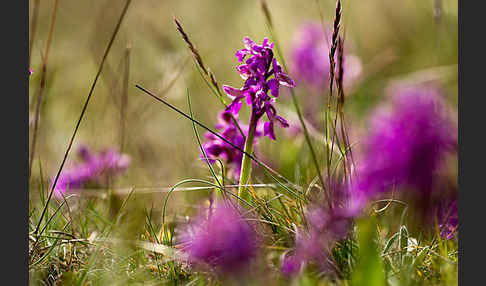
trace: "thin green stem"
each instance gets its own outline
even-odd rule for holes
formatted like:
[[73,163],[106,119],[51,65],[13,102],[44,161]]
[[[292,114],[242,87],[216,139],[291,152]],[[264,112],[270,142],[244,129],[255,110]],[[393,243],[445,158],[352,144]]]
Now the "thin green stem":
[[251,172],[251,158],[245,154],[252,154],[253,150],[254,137],[256,128],[256,124],[257,118],[252,114],[250,121],[250,126],[247,138],[246,139],[244,149],[245,153],[243,155],[241,167],[239,185],[238,192],[238,196],[244,200],[248,201],[250,197],[246,186],[249,181],[250,176]]

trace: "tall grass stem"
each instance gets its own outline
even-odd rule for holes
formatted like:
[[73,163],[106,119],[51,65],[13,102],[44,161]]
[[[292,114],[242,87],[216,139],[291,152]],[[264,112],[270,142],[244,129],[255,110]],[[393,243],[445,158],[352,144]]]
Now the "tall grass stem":
[[244,151],[241,168],[238,192],[238,196],[244,200],[248,201],[249,197],[249,192],[247,187],[244,186],[248,184],[251,174],[251,168],[252,166],[250,157],[245,154],[252,154],[253,152],[254,137],[256,129],[257,124],[257,117],[256,119],[253,113],[251,116],[248,135],[245,142]]

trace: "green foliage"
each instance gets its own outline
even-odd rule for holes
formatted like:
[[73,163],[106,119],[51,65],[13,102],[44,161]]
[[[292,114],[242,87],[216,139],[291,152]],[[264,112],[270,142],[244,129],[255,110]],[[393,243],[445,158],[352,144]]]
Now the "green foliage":
[[356,266],[353,272],[351,280],[351,285],[370,286],[382,286],[386,285],[385,274],[382,261],[378,251],[378,245],[376,242],[376,221],[373,219],[362,220],[357,221],[358,251],[358,256]]

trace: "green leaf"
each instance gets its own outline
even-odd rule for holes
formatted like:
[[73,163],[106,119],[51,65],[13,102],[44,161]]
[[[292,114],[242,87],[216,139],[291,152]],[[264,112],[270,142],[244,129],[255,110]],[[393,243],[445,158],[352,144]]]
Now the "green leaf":
[[382,252],[382,254],[386,254],[396,240],[399,236],[399,232],[398,232],[394,234],[386,243],[384,248]]
[[399,232],[400,234],[399,245],[400,255],[400,259],[403,265],[403,256],[407,253],[408,241],[408,231],[406,227],[407,226],[402,225]]
[[376,231],[376,222],[372,219],[365,220],[361,220],[357,222],[358,232],[358,258],[355,270],[352,274],[350,285],[363,286],[382,286],[386,285],[385,280],[385,275],[381,258],[379,254],[377,243],[375,241]]
[[429,247],[427,246],[422,249],[414,260],[413,262],[413,266],[417,267],[417,266],[421,265],[425,258],[427,253],[428,253],[429,249]]

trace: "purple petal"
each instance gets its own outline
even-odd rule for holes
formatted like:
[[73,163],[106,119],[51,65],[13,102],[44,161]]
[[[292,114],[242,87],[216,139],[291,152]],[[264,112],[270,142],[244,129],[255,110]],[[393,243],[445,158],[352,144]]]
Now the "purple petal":
[[268,136],[270,139],[275,140],[276,140],[276,137],[274,131],[273,125],[274,125],[272,121],[266,121],[264,125],[264,136]]
[[229,95],[229,96],[234,98],[241,97],[242,95],[242,90],[238,89],[232,87],[227,85],[223,85],[222,87],[224,92]]
[[272,66],[275,73],[276,74],[280,73],[282,70],[281,66],[278,64],[276,59],[275,57],[272,61]]
[[266,113],[269,120],[269,121],[273,121],[276,114],[276,112],[272,105],[267,101],[264,106],[265,110]]
[[255,44],[249,37],[245,37],[244,40],[244,44],[247,50],[251,50],[252,48]]
[[207,132],[204,134],[204,138],[208,139],[209,140],[215,140],[217,139],[217,135],[216,137],[213,133]]
[[249,50],[245,49],[241,49],[239,50],[238,50],[235,54],[238,59],[239,62],[243,62],[243,61],[245,57],[249,52]]
[[279,81],[277,79],[273,78],[274,79],[270,79],[267,83],[269,90],[270,88],[271,93],[274,97],[278,97],[279,95]]
[[286,74],[282,72],[278,74],[277,78],[280,84],[289,87],[295,87],[295,82]]
[[277,122],[279,122],[281,127],[284,128],[285,128],[289,127],[289,123],[283,118],[277,115],[276,117],[275,115],[275,120],[276,118]]
[[259,89],[256,93],[256,97],[262,100],[262,101],[266,101],[269,98],[267,94],[261,89]]
[[267,113],[268,119],[271,121],[273,121],[274,117],[276,114],[276,110],[275,108],[270,101],[266,101],[264,107]]
[[93,159],[93,155],[91,151],[89,150],[87,146],[83,145],[79,147],[78,151],[78,155],[84,162],[88,162],[92,160]]
[[217,268],[227,275],[235,274],[244,270],[250,264],[252,259],[256,256],[258,249],[258,237],[256,232],[243,218],[239,211],[226,205],[216,205],[209,219],[205,213],[201,213],[187,229],[181,233],[181,239],[186,245],[183,250],[189,255],[189,259],[196,264],[203,262]]
[[265,37],[262,43],[262,47],[266,49],[273,49],[273,45],[274,45],[273,43],[269,43],[269,39],[266,37]]
[[122,154],[118,160],[116,164],[116,168],[121,169],[119,170],[124,170],[128,168],[131,162],[131,158],[127,155],[126,154]]
[[297,258],[294,254],[294,256],[286,257],[283,262],[282,265],[281,269],[282,273],[286,276],[291,276],[295,274],[299,271],[300,268],[302,263],[301,259]]
[[242,64],[244,65],[237,66],[236,69],[241,77],[246,80],[247,78],[251,76],[252,73],[251,72],[247,64]]
[[222,147],[220,145],[216,144],[213,144],[209,146],[204,148],[206,153],[208,156],[209,158],[209,155],[215,156],[219,156],[220,155],[222,151]]
[[222,124],[226,125],[230,123],[232,119],[232,114],[229,112],[224,111],[220,113],[218,117]]
[[246,96],[246,102],[248,106],[252,105],[253,101],[253,99],[250,92],[248,92]]
[[239,111],[241,108],[241,101],[240,101],[242,97],[236,97],[231,104],[226,107],[225,111],[229,112],[236,115]]
[[265,47],[263,48],[267,47],[268,43],[268,39],[269,38],[265,37],[262,43],[262,47]]

